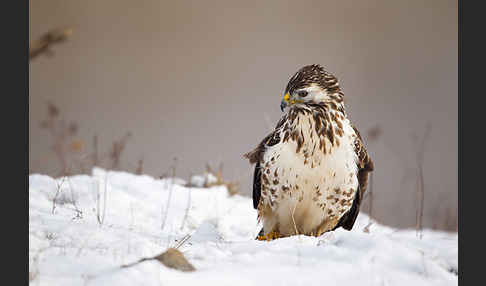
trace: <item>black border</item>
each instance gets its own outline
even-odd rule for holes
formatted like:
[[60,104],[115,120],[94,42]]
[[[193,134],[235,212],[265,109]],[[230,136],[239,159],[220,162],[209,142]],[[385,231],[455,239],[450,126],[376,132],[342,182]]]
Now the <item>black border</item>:
[[[479,5],[475,6],[471,4],[480,4],[480,1],[458,1],[458,127],[458,200],[459,222],[458,226],[459,238],[458,242],[459,254],[458,260],[459,268],[459,284],[468,285],[483,285],[480,281],[484,280],[484,272],[482,260],[484,240],[483,231],[486,224],[483,219],[485,218],[484,210],[486,209],[484,197],[485,190],[484,183],[484,142],[483,138],[485,106],[482,101],[484,97],[484,64],[482,60],[485,49],[483,42],[484,38],[484,25],[481,21],[484,17],[484,11]],[[464,39],[468,39],[467,43]]]
[[28,179],[29,127],[28,123],[29,113],[29,13],[29,1],[4,1],[2,7],[3,17],[3,28],[4,34],[2,48],[3,61],[2,68],[3,73],[2,80],[2,104],[3,108],[1,124],[3,125],[2,139],[3,162],[2,183],[2,205],[0,214],[2,221],[2,245],[6,255],[4,259],[6,266],[3,279],[5,284],[28,285],[29,261],[29,214]]
[[[4,58],[7,62],[3,67],[4,76],[3,113],[4,136],[2,141],[4,154],[9,155],[8,162],[3,164],[5,177],[9,180],[9,186],[3,188],[3,197],[4,203],[2,208],[3,228],[4,248],[7,252],[8,271],[4,271],[8,276],[3,279],[6,283],[13,280],[17,286],[21,280],[28,286],[28,243],[28,182],[29,128],[28,124],[29,104],[29,1],[8,1],[9,7],[4,7],[4,30],[8,33],[2,46]],[[483,25],[480,21],[485,10],[470,5],[481,2],[463,1],[458,1],[458,194],[459,226],[459,284],[470,285],[482,278],[482,261],[475,263],[471,256],[482,254],[480,247],[483,243],[482,229],[485,224],[481,219],[485,216],[482,212],[486,207],[478,194],[483,195],[483,159],[478,157],[483,153],[483,140],[479,139],[480,145],[475,148],[466,142],[465,134],[482,135],[484,107],[480,101],[483,96],[484,88],[480,85],[484,80],[481,56],[485,50],[480,43],[484,37]],[[476,71],[471,71],[465,76],[466,69],[471,69],[471,63],[476,64]],[[469,46],[465,45],[464,38],[470,39]],[[18,264],[19,257],[25,261]],[[469,32],[469,38],[466,31],[465,22]],[[463,9],[466,2],[469,9]],[[474,122],[478,122],[478,126],[474,126]],[[472,54],[476,50],[476,55]]]

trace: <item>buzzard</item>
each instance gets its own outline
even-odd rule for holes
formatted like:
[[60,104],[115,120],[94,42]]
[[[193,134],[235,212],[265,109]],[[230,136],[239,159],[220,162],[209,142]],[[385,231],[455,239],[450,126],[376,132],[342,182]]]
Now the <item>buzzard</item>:
[[367,186],[369,172],[373,171],[373,163],[364,146],[362,138],[347,116],[344,105],[343,94],[336,77],[319,65],[309,65],[303,67],[292,76],[287,84],[281,104],[281,110],[286,112],[278,122],[274,131],[267,135],[256,148],[244,155],[255,166],[253,181],[253,207],[258,210],[258,219],[263,221],[263,227],[257,239],[272,239],[299,234],[318,236],[325,232],[341,227],[351,230],[357,217],[362,199]]

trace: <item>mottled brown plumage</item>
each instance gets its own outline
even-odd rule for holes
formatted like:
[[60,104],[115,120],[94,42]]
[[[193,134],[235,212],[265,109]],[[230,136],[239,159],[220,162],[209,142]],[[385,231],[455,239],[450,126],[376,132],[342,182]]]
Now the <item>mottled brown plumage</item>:
[[[373,171],[373,163],[363,145],[362,139],[358,131],[350,122],[345,112],[343,94],[336,77],[326,71],[320,65],[312,65],[301,68],[288,82],[281,108],[289,107],[288,111],[279,121],[274,131],[267,135],[255,149],[244,155],[251,164],[255,163],[253,190],[253,203],[264,223],[264,234],[277,233],[284,236],[300,233],[315,235],[340,227],[350,230],[355,222],[367,184],[369,172]],[[294,210],[285,211],[287,205]]]

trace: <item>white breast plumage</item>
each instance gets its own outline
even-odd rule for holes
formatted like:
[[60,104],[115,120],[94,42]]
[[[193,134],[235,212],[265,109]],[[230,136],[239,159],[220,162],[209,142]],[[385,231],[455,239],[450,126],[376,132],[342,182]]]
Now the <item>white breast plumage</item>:
[[[312,234],[316,232],[324,232],[335,226],[341,216],[350,209],[358,187],[357,168],[357,158],[354,148],[355,132],[347,118],[342,119],[339,127],[334,121],[327,121],[333,125],[331,130],[341,130],[341,136],[337,135],[333,139],[318,133],[319,129],[315,127],[316,123],[312,113],[297,113],[295,118],[290,122],[283,124],[279,135],[282,140],[278,143],[267,148],[263,155],[261,167],[262,178],[261,199],[259,209],[263,218],[265,231],[277,228],[282,235],[292,235],[297,233]],[[293,133],[285,135],[286,131]]]

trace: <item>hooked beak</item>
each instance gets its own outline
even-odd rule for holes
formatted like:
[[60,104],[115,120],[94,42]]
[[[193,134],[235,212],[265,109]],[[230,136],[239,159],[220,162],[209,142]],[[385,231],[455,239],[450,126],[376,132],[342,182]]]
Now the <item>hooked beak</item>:
[[286,93],[283,98],[280,105],[281,111],[283,112],[285,108],[289,105],[290,96],[289,93]]

